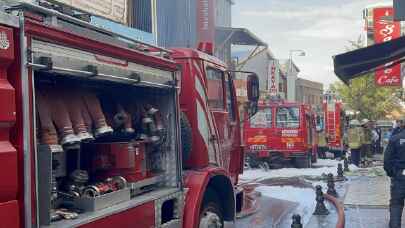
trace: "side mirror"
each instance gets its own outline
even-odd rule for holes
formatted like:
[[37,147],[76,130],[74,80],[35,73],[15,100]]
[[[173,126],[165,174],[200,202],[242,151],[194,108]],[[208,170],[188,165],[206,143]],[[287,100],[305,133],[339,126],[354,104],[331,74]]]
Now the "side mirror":
[[255,115],[258,111],[258,103],[260,96],[259,78],[258,77],[256,74],[250,74],[247,79],[247,87],[248,105],[248,114],[249,118]]
[[259,79],[257,75],[255,74],[250,74],[247,79],[247,90],[248,100],[251,102],[256,103],[259,101],[260,95]]

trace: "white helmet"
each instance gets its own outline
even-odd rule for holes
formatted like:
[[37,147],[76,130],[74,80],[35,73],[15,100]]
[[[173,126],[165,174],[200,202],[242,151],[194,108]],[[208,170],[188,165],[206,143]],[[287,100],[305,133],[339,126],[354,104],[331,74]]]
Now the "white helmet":
[[354,120],[351,120],[349,124],[352,126],[360,126],[360,121],[356,119],[352,119]]
[[370,122],[369,120],[365,118],[365,120],[364,118],[361,122],[362,125],[364,125]]

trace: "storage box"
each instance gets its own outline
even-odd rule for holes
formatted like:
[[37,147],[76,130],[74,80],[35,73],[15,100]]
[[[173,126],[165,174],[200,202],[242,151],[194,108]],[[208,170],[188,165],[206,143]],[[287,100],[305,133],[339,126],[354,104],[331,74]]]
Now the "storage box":
[[88,211],[96,211],[110,207],[120,203],[125,202],[130,200],[130,192],[129,188],[125,188],[125,189],[120,190],[102,195],[94,198],[85,197],[74,199],[73,203],[76,208]]

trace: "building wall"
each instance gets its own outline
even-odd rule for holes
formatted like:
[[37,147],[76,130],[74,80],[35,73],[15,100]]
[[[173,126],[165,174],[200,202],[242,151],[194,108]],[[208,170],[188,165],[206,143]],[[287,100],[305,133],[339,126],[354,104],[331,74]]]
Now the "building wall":
[[267,90],[268,86],[268,80],[270,60],[267,54],[268,53],[264,51],[259,54],[253,57],[246,62],[240,70],[245,71],[250,71],[254,72],[258,75],[259,79],[260,86],[260,90],[263,91]]
[[[157,0],[157,38],[159,46],[168,47],[187,47],[196,48],[198,44],[198,22],[197,7],[200,0]],[[229,0],[216,0],[214,5],[215,25],[217,27],[231,27],[232,21],[232,9],[233,1]],[[216,50],[214,46],[215,57],[216,56],[229,64],[231,60],[231,45],[228,44],[220,50]]]
[[[232,25],[232,9],[233,1],[229,0],[216,0],[215,3],[215,26],[218,27],[231,27]],[[215,48],[214,53],[215,57],[216,56],[225,62],[230,66],[231,64],[231,46],[228,42],[228,44],[223,45],[223,48]],[[218,47],[222,45],[222,43],[216,43],[215,46]]]
[[286,97],[288,101],[292,102],[296,101],[296,96],[297,98],[296,91],[296,86],[297,88],[296,82],[298,78],[299,69],[296,66],[293,61],[287,60],[282,60],[281,62],[281,66],[284,73],[285,72],[287,83],[287,95]]
[[157,0],[157,38],[159,46],[168,47],[197,47],[197,0]]
[[229,0],[216,0],[216,6],[215,21],[215,25],[218,27],[231,27],[232,25],[232,10],[231,8],[233,4],[233,1]]
[[316,82],[300,78],[299,77],[296,81],[296,101],[301,102],[312,105],[314,107],[321,108],[322,104],[323,84],[321,83]]

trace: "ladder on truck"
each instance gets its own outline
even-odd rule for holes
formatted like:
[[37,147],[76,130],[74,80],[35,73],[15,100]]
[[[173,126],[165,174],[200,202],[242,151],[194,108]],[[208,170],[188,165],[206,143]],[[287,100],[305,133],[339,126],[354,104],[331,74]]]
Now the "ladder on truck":
[[[327,132],[329,140],[329,141],[334,142],[336,141],[336,109],[334,104],[327,103]],[[334,107],[331,107],[332,106]]]

